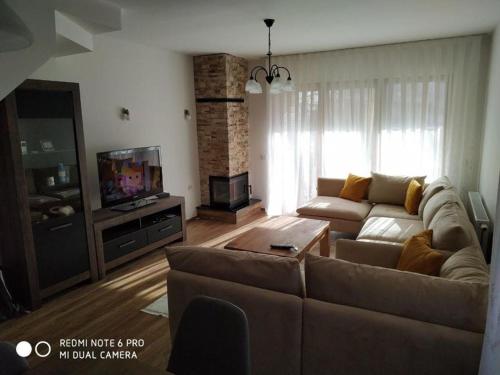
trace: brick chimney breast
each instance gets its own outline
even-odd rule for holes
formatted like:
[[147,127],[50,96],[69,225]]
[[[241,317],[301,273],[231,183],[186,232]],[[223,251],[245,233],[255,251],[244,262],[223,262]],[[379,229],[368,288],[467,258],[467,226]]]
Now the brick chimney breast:
[[227,54],[213,54],[213,55],[194,56],[194,80],[195,86],[197,130],[200,178],[201,203],[208,206],[210,202],[209,185],[209,176],[218,176],[231,177],[248,171],[249,162],[248,125],[248,108],[245,102],[245,84],[248,77],[248,64],[245,59]]

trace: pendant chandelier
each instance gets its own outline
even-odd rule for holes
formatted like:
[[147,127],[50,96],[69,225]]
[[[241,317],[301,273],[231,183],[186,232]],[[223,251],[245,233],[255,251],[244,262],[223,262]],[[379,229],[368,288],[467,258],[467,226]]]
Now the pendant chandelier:
[[[270,85],[270,94],[278,94],[282,92],[291,92],[295,91],[295,86],[292,81],[289,69],[283,66],[279,66],[275,64],[272,64],[271,59],[272,54],[271,49],[271,28],[276,20],[272,19],[264,19],[264,22],[268,28],[268,67],[261,66],[261,65],[254,67],[251,71],[249,80],[246,82],[245,91],[252,94],[259,94],[263,92],[261,84],[257,80],[257,75],[261,72],[265,72],[265,79]],[[281,73],[286,72],[288,76],[285,82],[281,77],[280,70]]]

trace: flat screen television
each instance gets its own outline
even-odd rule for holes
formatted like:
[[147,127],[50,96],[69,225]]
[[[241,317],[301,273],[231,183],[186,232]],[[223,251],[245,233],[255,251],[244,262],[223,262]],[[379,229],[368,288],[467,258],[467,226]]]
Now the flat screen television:
[[101,198],[102,207],[108,207],[140,199],[163,192],[163,181],[161,164],[160,149],[159,145],[150,147],[134,148],[97,153],[98,170]]

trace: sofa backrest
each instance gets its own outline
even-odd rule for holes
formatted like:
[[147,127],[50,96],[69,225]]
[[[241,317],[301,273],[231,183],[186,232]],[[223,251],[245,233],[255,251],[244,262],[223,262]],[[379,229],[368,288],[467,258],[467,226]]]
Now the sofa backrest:
[[327,196],[338,197],[345,183],[345,179],[335,178],[331,178],[319,177],[317,183],[317,196]]
[[419,205],[418,214],[422,219],[423,215],[423,212],[426,205],[430,198],[432,198],[434,195],[442,190],[451,188],[452,186],[451,182],[447,176],[441,176],[427,185],[425,187],[423,192],[421,201]]
[[440,191],[436,193],[428,200],[423,209],[422,214],[422,219],[425,227],[428,228],[432,220],[440,208],[447,203],[456,203],[465,210],[465,207],[462,202],[457,191],[453,187],[449,187]]
[[451,280],[489,284],[489,270],[482,251],[478,245],[473,245],[460,250],[452,254],[444,263],[441,268],[439,276]]
[[341,304],[329,303],[307,298],[304,301],[303,324],[302,375],[335,374],[417,375],[470,374],[478,374],[483,334],[424,322]]
[[292,258],[273,256],[243,251],[187,246],[180,246],[176,247],[168,247],[165,252],[171,269],[233,282],[256,287],[294,295],[302,297],[304,292],[298,259]]
[[469,246],[478,244],[478,240],[473,227],[465,210],[459,203],[450,202],[443,205],[436,213],[426,229],[433,229],[432,242],[432,247],[436,249],[452,251],[457,251]]
[[167,274],[167,279],[170,333],[172,340],[175,336],[182,315],[191,300],[197,296],[203,295],[228,301],[241,308],[245,313],[249,322],[250,339],[251,373],[255,375],[273,375],[281,373],[300,375],[301,365],[302,325],[303,299],[294,295],[282,293],[237,283],[171,269]]
[[442,278],[423,275],[391,269],[360,264],[306,254],[305,273],[307,293],[307,297],[321,301],[355,307],[446,326],[480,333],[484,332],[488,300],[488,284],[454,281]]
[[251,373],[257,375],[273,375],[281,373],[301,375],[301,364],[303,293],[299,265],[296,260],[245,252],[191,247],[179,247],[166,249],[167,256],[171,269],[167,274],[170,331],[172,339],[175,335],[182,315],[189,302],[196,296],[204,295],[229,301],[242,309],[247,316],[250,332]]
[[368,199],[370,203],[382,203],[400,205],[404,205],[405,203],[406,193],[410,182],[414,179],[423,186],[425,182],[425,176],[396,176],[388,175],[372,172],[372,180],[369,188]]

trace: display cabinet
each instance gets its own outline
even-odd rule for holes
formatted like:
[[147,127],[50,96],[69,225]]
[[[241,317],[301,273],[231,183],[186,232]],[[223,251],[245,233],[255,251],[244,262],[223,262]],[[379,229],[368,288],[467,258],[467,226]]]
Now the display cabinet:
[[29,308],[36,308],[44,298],[83,281],[97,279],[97,269],[92,227],[92,220],[87,183],[85,152],[82,124],[79,85],[74,83],[28,80],[3,100],[0,106],[1,136],[0,140],[2,161],[0,165],[0,173],[4,179],[0,193],[6,204],[0,212],[0,224],[2,228],[2,244],[0,261],[7,283],[15,298]]

